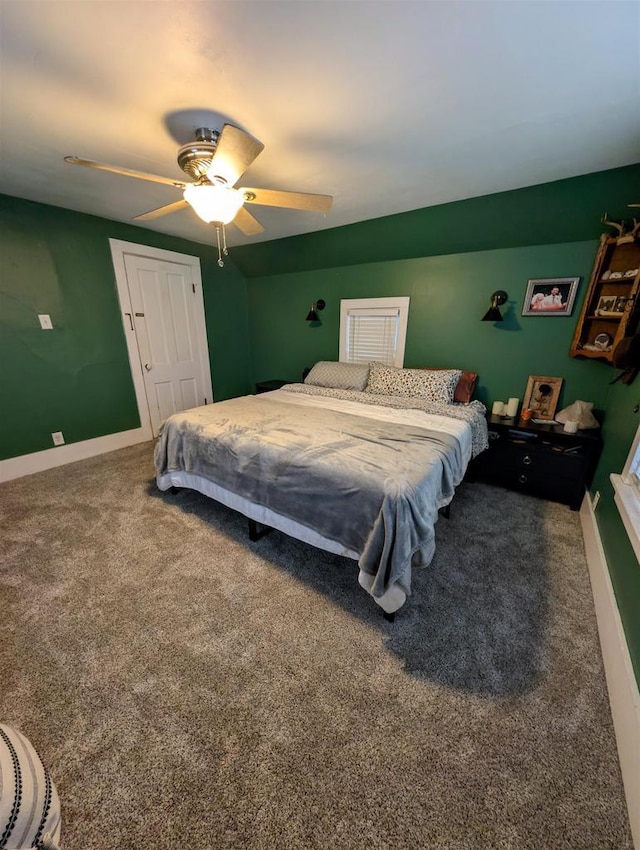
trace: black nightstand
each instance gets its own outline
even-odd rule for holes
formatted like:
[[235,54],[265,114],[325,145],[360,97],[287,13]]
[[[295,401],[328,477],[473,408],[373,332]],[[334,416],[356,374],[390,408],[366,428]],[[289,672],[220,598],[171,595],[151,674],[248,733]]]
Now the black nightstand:
[[256,383],[256,394],[267,392],[275,390],[282,388],[282,387],[287,384],[292,382],[288,381],[276,379],[261,381]]
[[603,446],[600,429],[579,430],[575,435],[564,432],[562,425],[541,425],[516,419],[504,419],[498,416],[488,415],[489,449],[478,456],[473,463],[472,472],[477,479],[507,487],[568,505],[573,510],[579,510],[586,488],[590,483]]

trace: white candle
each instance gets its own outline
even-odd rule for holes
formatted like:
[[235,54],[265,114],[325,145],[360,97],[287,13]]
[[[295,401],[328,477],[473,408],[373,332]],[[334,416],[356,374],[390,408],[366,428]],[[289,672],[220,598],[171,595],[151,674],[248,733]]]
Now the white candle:
[[507,406],[507,414],[511,419],[517,416],[519,404],[519,398],[509,398]]
[[564,425],[564,431],[568,433],[577,433],[579,424],[577,421],[567,420]]
[[492,414],[495,415],[499,415],[499,416],[503,415],[504,409],[504,403],[501,401],[494,401],[492,408]]

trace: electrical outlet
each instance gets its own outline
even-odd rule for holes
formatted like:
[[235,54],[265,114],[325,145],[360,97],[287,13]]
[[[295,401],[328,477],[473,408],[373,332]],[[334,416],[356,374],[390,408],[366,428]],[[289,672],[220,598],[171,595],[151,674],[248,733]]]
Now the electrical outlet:
[[592,509],[595,511],[596,508],[600,499],[600,491],[596,491],[593,497],[592,502]]
[[38,317],[42,329],[53,329],[52,321],[51,320],[50,315],[46,314],[39,314]]
[[51,434],[54,445],[57,446],[63,445],[65,442],[63,432],[59,431],[60,432],[53,432]]

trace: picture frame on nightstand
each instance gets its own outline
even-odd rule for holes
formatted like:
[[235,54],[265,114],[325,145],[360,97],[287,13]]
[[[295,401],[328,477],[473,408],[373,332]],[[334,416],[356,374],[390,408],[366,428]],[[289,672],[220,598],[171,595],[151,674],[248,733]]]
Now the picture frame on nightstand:
[[523,401],[523,409],[528,409],[532,411],[534,419],[553,420],[556,411],[563,379],[562,377],[529,376],[526,390]]

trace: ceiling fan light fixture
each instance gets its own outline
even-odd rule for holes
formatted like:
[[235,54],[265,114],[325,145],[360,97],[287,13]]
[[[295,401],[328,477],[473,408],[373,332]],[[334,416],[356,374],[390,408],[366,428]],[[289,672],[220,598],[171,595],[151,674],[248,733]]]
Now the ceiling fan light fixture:
[[244,196],[238,190],[222,185],[207,185],[188,184],[184,190],[184,198],[202,220],[208,223],[227,224],[233,220],[244,203]]

